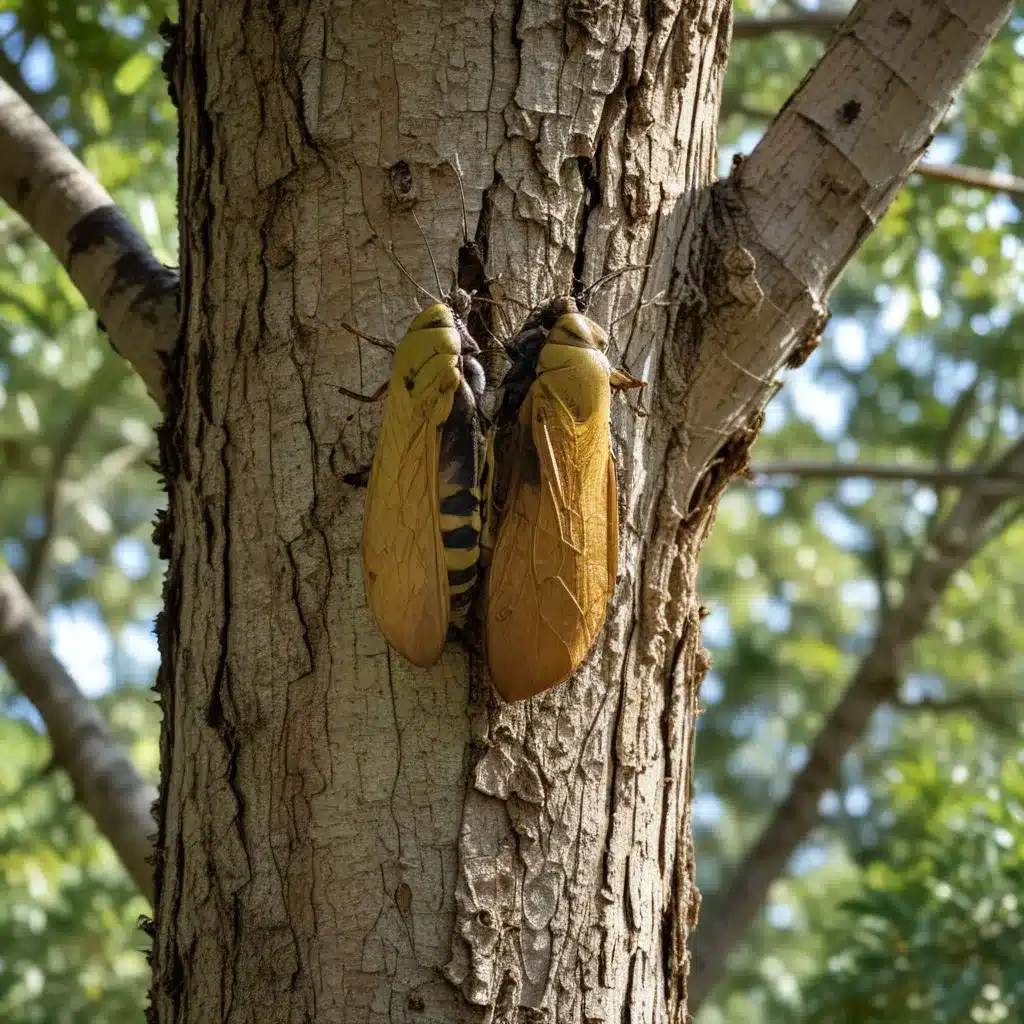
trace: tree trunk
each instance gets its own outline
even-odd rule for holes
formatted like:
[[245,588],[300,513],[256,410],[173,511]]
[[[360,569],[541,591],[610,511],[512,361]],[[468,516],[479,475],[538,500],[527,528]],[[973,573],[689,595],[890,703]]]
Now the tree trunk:
[[[319,4],[183,0],[174,81],[181,104],[182,333],[168,366],[162,452],[170,509],[160,534],[169,560],[159,685],[165,712],[157,858],[152,1019],[159,1021],[589,1021],[686,1019],[686,939],[697,918],[688,802],[699,684],[708,665],[699,637],[696,561],[723,487],[744,465],[776,367],[806,356],[821,325],[826,291],[916,162],[956,86],[997,27],[992,0],[961,53],[936,26],[960,24],[948,0],[921,0],[922,17],[895,12],[893,0],[864,0],[817,91],[804,87],[737,181],[713,187],[719,98],[731,32],[727,0],[465,3]],[[605,628],[585,668],[568,683],[524,704],[504,705],[477,659],[452,643],[434,670],[418,671],[388,649],[366,610],[359,559],[363,492],[344,480],[371,460],[381,410],[355,403],[337,389],[372,390],[388,375],[388,358],[344,328],[398,337],[425,300],[395,265],[386,243],[423,288],[435,288],[419,221],[444,279],[457,269],[486,298],[473,322],[499,333],[539,301],[629,268],[594,293],[589,313],[613,332],[613,360],[649,382],[645,414],[617,398],[612,422],[620,491],[620,574]],[[924,33],[949,57],[939,73],[907,85],[903,53],[865,66],[856,99],[834,102],[854,57],[894,44],[919,53]],[[464,247],[462,187],[473,245]]]
[[[161,626],[164,772],[158,859],[153,1008],[157,1021],[577,1020],[660,1019],[683,1005],[681,963],[697,904],[686,808],[698,685],[707,663],[699,641],[695,558],[711,519],[716,487],[684,518],[664,477],[672,420],[617,403],[613,422],[622,511],[621,573],[605,631],[584,672],[551,693],[521,705],[502,705],[478,663],[453,644],[433,671],[417,670],[387,648],[365,607],[359,558],[363,493],[342,479],[371,460],[380,410],[351,402],[336,386],[371,391],[388,373],[387,357],[342,328],[398,337],[424,301],[388,258],[383,239],[424,288],[436,288],[414,211],[445,279],[456,268],[464,234],[457,157],[473,236],[490,278],[489,293],[517,323],[534,302],[628,265],[637,268],[596,291],[590,314],[606,325],[670,284],[673,252],[684,267],[696,234],[696,207],[715,173],[717,106],[730,36],[730,4],[716,0],[655,8],[635,1],[551,8],[549,4],[199,4],[183,2],[177,76],[181,99],[182,337],[169,371],[163,452],[170,497],[168,600]],[[663,356],[678,376],[695,337],[684,323],[663,355],[659,342],[676,315],[652,305],[615,328],[613,358],[650,379]]]

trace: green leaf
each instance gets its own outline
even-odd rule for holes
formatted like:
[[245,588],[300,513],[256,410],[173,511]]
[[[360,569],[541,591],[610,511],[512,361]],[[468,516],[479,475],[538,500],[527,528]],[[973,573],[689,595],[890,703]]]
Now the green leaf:
[[130,95],[138,91],[148,80],[157,66],[155,58],[145,51],[139,51],[122,64],[114,78],[114,85],[118,92],[124,95]]
[[85,110],[97,135],[102,136],[108,135],[111,130],[111,121],[110,110],[106,100],[102,93],[97,90],[90,89],[85,92],[82,99]]

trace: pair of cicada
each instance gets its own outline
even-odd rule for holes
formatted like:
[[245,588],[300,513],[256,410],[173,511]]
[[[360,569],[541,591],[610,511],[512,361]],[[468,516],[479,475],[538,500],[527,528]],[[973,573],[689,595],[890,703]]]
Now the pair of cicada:
[[581,665],[601,628],[617,575],[618,523],[615,467],[610,448],[611,389],[643,386],[607,361],[607,332],[577,311],[572,299],[556,299],[535,310],[505,349],[512,366],[504,378],[502,400],[492,425],[483,414],[485,379],[479,348],[450,302],[434,304],[419,314],[396,349],[386,400],[381,430],[368,481],[363,538],[364,583],[369,607],[389,643],[413,664],[429,667],[440,658],[450,626],[465,623],[484,549],[487,570],[485,638],[488,665],[495,687],[507,701],[524,699],[565,681]]

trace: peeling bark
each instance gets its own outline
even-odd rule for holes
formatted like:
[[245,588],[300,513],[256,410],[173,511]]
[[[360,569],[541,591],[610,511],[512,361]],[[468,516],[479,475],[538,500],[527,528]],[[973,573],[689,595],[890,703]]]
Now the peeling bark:
[[[181,102],[182,335],[168,371],[168,415],[161,441],[171,509],[161,532],[169,563],[159,686],[165,713],[151,1020],[160,1021],[589,1021],[686,1019],[686,941],[698,914],[688,816],[698,690],[708,663],[699,638],[696,562],[724,486],[745,464],[767,390],[757,376],[776,369],[821,322],[823,294],[912,165],[941,105],[909,114],[896,159],[868,167],[894,112],[864,87],[865,139],[841,128],[803,129],[818,108],[798,103],[778,143],[818,147],[781,161],[808,192],[786,191],[757,153],[742,181],[711,187],[717,155],[715,128],[732,18],[727,0],[571,2],[350,4],[305,0],[291,4],[185,1],[173,80]],[[444,274],[483,259],[482,285],[502,307],[480,306],[477,322],[501,332],[500,307],[517,323],[536,302],[633,266],[593,294],[589,314],[613,328],[616,361],[653,383],[648,416],[617,399],[612,423],[621,494],[620,576],[605,630],[585,668],[569,683],[522,705],[502,706],[473,655],[452,644],[434,670],[417,671],[388,650],[369,617],[360,582],[361,492],[343,481],[370,461],[381,411],[355,404],[336,389],[371,390],[388,374],[386,357],[342,328],[395,337],[423,300],[386,254],[385,241],[424,288],[433,281],[413,210]],[[818,156],[850,186],[825,212],[833,228],[806,239]],[[463,174],[471,239],[464,239],[456,154]],[[768,201],[792,195],[790,217]]]

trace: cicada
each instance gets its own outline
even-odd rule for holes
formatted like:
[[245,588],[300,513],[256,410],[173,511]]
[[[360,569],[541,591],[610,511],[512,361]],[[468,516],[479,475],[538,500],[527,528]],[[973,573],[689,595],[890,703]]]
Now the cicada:
[[565,681],[583,663],[602,626],[617,575],[618,547],[617,483],[610,436],[611,390],[641,387],[645,384],[611,365],[606,355],[610,339],[602,327],[577,311],[572,299],[560,298],[547,303],[529,317],[507,351],[514,362],[504,382],[504,394],[488,444],[488,524],[490,553],[485,626],[487,661],[494,686],[507,701],[526,699]]
[[480,350],[453,306],[468,306],[468,296],[456,290],[448,302],[436,302],[417,315],[395,350],[390,380],[369,398],[343,389],[347,395],[369,402],[385,397],[383,421],[368,480],[363,529],[363,569],[366,597],[372,614],[390,645],[416,666],[429,667],[441,656],[450,624],[464,623],[477,575],[481,521],[480,481],[484,442],[484,423],[480,409],[486,380],[477,356]]

